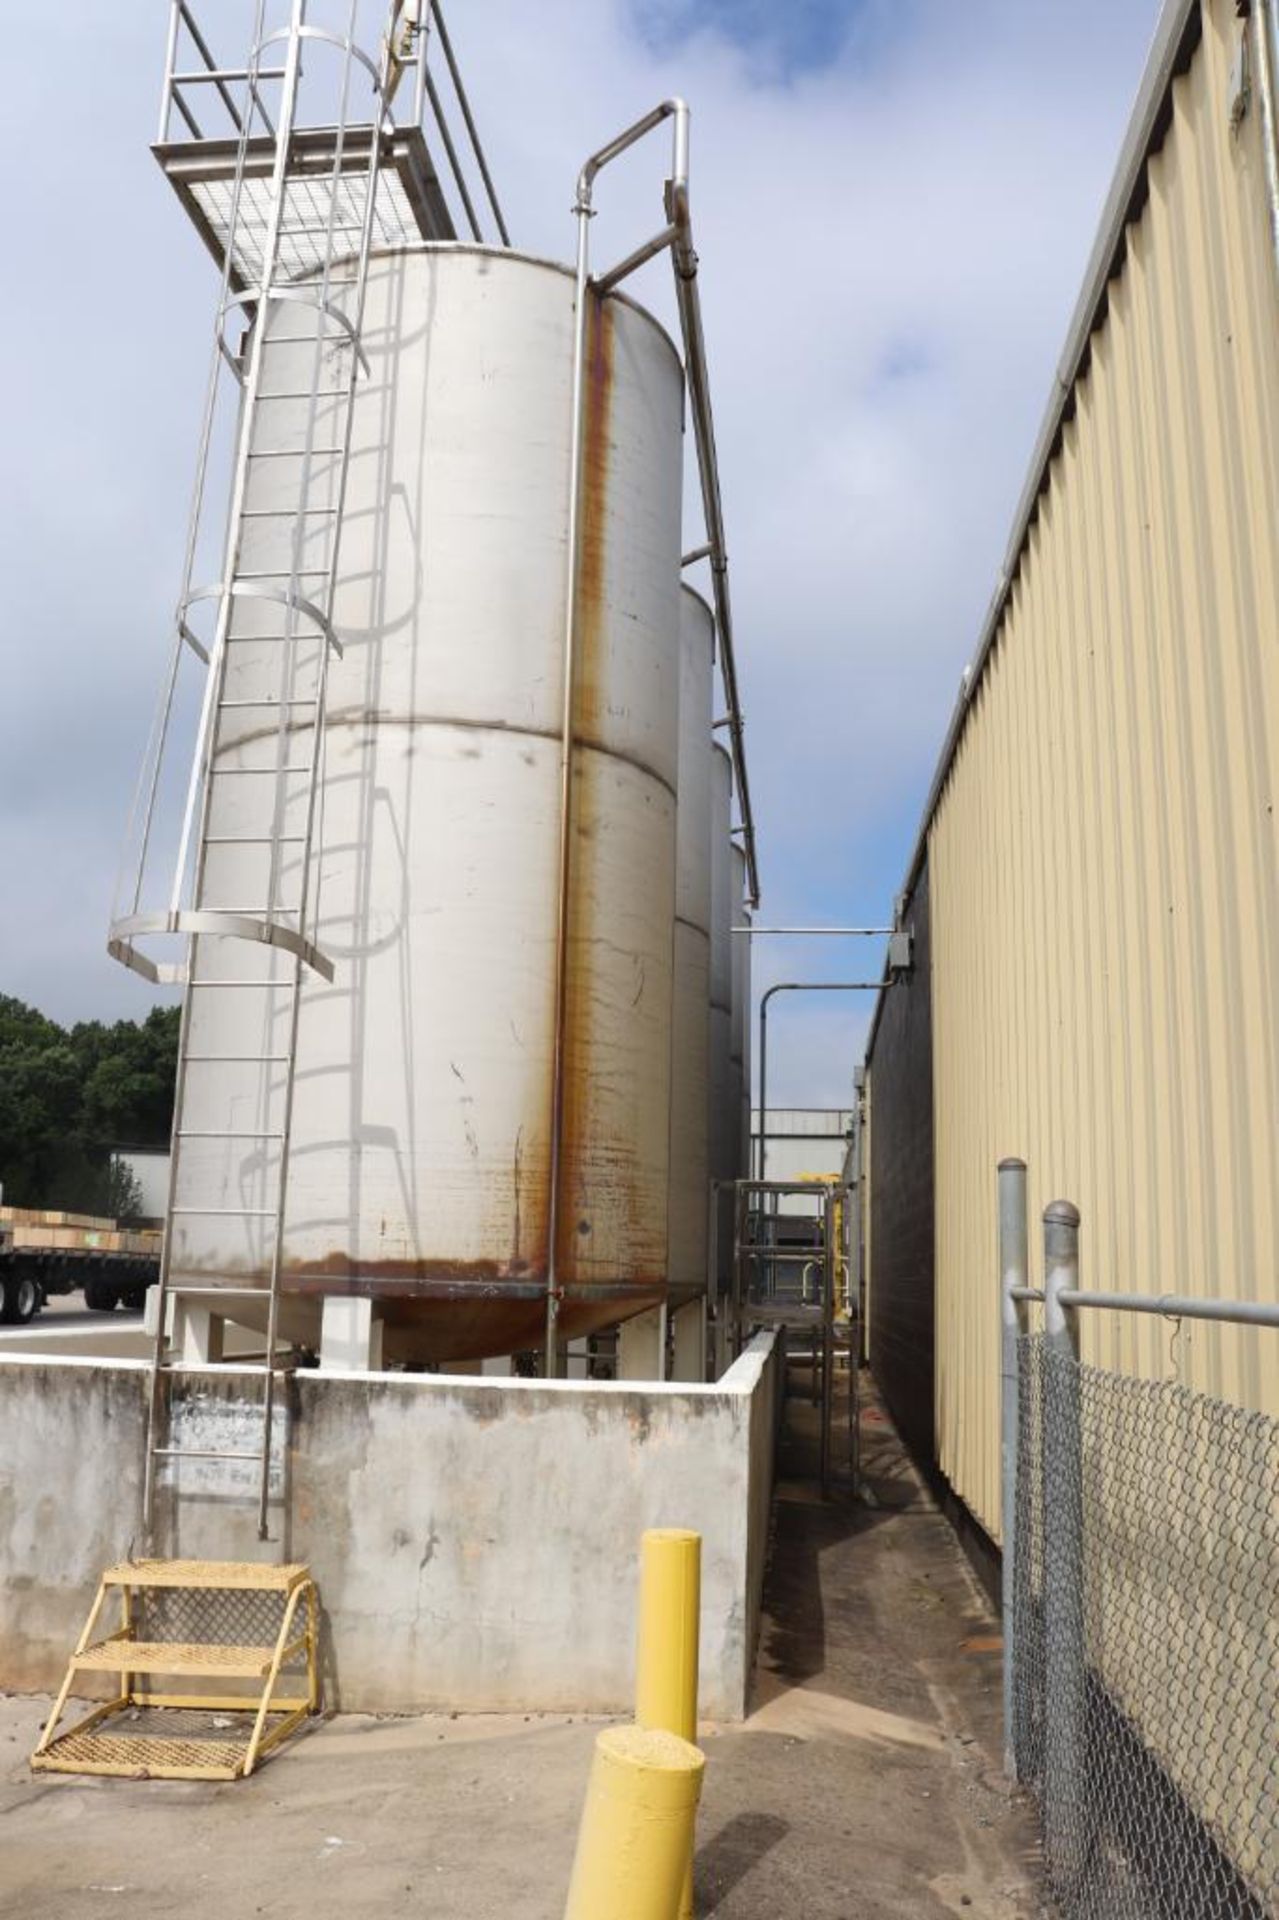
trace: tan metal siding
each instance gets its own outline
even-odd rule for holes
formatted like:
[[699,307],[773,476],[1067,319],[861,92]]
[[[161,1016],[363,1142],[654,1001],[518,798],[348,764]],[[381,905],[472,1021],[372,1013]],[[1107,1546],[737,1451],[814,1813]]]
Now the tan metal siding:
[[[1230,128],[1228,72],[1241,29],[1232,0],[1210,0],[1193,62],[1172,87],[1173,114],[1092,345],[1006,608],[929,830],[933,923],[937,1246],[937,1413],[940,1465],[995,1537],[999,1530],[995,1165],[1012,1152],[1029,1161],[1032,1216],[1059,1194],[1081,1205],[1086,1286],[1279,1298],[1279,842],[1274,811],[1279,760],[1279,323],[1255,102],[1236,137]],[[1085,1354],[1134,1371],[1168,1373],[1233,1400],[1279,1412],[1279,1340],[1224,1328],[1085,1314]]]

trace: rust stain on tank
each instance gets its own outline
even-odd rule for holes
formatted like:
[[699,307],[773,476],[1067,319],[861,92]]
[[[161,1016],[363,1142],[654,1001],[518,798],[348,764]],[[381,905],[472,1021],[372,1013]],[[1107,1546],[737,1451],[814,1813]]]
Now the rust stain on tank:
[[578,641],[574,723],[574,741],[597,742],[606,704],[604,641],[606,636],[606,570],[610,472],[614,450],[612,432],[615,344],[615,322],[610,304],[589,293],[583,409],[579,560],[577,585]]
[[472,1285],[543,1282],[546,1270],[537,1271],[527,1261],[465,1260],[432,1257],[355,1259],[348,1253],[336,1250],[318,1258],[287,1262],[284,1278],[286,1289],[310,1281],[357,1281],[375,1291],[378,1283],[443,1283]]
[[[619,1065],[601,1052],[600,1018],[595,1001],[601,944],[611,931],[601,923],[601,867],[606,858],[607,799],[598,784],[599,761],[587,760],[583,748],[599,748],[609,729],[609,703],[615,679],[608,574],[610,521],[622,503],[611,496],[619,483],[613,412],[617,320],[613,303],[592,294],[587,327],[582,455],[580,544],[577,588],[578,644],[574,712],[574,823],[567,961],[563,1107],[555,1266],[561,1284],[569,1287],[625,1283],[648,1300],[660,1299],[665,1291],[664,1237],[657,1261],[642,1258],[647,1197],[638,1190],[634,1139],[607,1139],[599,1107],[598,1090]],[[597,1245],[597,1230],[607,1222],[609,1245]],[[625,1271],[619,1271],[618,1239],[628,1253]]]
[[587,1148],[591,1127],[591,1088],[600,1064],[594,1058],[591,1010],[593,951],[598,934],[598,903],[593,851],[599,830],[592,783],[584,766],[582,748],[598,744],[607,701],[607,643],[606,588],[615,326],[611,305],[591,293],[587,324],[581,481],[579,565],[577,583],[577,653],[574,718],[572,879],[568,929],[560,1183],[554,1268],[562,1285],[578,1284],[590,1271],[591,1199]]

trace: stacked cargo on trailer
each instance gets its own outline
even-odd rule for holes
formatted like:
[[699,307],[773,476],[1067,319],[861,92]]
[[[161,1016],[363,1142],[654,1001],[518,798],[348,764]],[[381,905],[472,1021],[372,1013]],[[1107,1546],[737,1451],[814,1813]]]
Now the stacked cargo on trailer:
[[157,1230],[124,1228],[116,1220],[66,1212],[0,1206],[0,1323],[26,1324],[39,1312],[50,1295],[64,1295],[83,1288],[87,1307],[108,1312],[119,1306],[141,1311],[147,1288],[157,1280],[162,1235]]

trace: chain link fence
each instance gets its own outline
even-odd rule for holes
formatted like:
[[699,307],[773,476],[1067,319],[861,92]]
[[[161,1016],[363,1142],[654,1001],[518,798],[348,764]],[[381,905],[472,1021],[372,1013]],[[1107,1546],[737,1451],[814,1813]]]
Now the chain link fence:
[[1065,1920],[1272,1920],[1279,1912],[1279,1422],[1167,1382],[1145,1380],[1090,1367],[1035,1332],[1018,1338],[1011,1735],[1017,1777],[1040,1801],[1048,1883]]

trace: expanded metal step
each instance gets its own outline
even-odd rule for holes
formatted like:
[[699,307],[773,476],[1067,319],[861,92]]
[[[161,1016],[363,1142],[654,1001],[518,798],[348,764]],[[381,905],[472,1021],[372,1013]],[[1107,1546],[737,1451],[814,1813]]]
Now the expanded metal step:
[[267,1563],[145,1559],[118,1563],[103,1572],[102,1581],[105,1586],[125,1586],[138,1589],[187,1588],[198,1590],[248,1590],[290,1592],[310,1578],[309,1566],[301,1563],[274,1565]]
[[[98,1643],[73,1656],[73,1665],[81,1671],[261,1679],[266,1678],[276,1653],[272,1645],[247,1645],[147,1642],[113,1638]],[[282,1659],[290,1659],[305,1650],[305,1636],[299,1636],[283,1649]]]
[[242,1739],[181,1739],[170,1736],[89,1730],[74,1730],[56,1739],[47,1749],[32,1756],[33,1769],[132,1778],[182,1778],[212,1780],[234,1780],[243,1773],[251,1739],[248,1729]]

